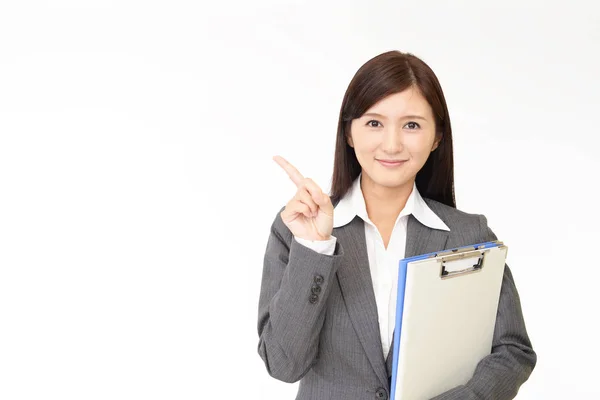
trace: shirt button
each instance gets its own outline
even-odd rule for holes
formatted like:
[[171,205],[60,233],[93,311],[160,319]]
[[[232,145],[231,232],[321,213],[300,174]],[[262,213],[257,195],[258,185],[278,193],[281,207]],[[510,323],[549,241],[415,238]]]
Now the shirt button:
[[319,294],[321,291],[321,286],[317,284],[314,284],[311,288],[311,292],[314,294]]
[[314,282],[318,285],[322,284],[324,282],[324,278],[320,275],[315,275],[314,278]]
[[318,301],[318,297],[320,297],[316,294],[312,294],[309,299],[309,302],[312,304],[314,304]]
[[388,398],[388,396],[386,390],[382,388],[379,388],[376,392],[376,399],[381,400],[387,400]]

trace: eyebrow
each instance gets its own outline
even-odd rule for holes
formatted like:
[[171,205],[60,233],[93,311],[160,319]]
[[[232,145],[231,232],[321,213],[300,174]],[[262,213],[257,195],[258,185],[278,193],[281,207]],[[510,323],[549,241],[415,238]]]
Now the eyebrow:
[[[403,119],[415,119],[428,120],[424,117],[419,115],[407,115],[400,118]],[[387,118],[383,115],[376,113],[371,113],[373,112],[369,113],[366,113],[362,115],[365,116],[372,116],[379,117],[385,119]]]

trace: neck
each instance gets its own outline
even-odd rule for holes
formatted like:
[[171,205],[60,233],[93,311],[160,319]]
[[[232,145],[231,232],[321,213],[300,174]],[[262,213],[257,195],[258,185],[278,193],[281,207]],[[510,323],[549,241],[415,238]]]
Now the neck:
[[405,206],[408,199],[413,189],[414,179],[398,187],[387,187],[376,184],[371,180],[362,175],[361,178],[361,187],[369,219],[375,223],[384,222],[394,223],[402,210]]

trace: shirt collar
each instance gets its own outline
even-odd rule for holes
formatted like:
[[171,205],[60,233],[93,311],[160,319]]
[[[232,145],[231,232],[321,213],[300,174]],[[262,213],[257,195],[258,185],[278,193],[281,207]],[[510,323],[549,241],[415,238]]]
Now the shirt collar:
[[[368,217],[364,198],[361,187],[361,177],[362,173],[360,173],[353,183],[348,192],[344,195],[335,208],[333,227],[340,227],[347,224],[353,220],[355,216],[358,216],[366,222],[372,223]],[[415,182],[404,209],[400,213],[396,222],[402,217],[411,214],[423,224],[433,229],[437,229],[450,231],[449,227],[430,209],[421,196],[416,186]]]

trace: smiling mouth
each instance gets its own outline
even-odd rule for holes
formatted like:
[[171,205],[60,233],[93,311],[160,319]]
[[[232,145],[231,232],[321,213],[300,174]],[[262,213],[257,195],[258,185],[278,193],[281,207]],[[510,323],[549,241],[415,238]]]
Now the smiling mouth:
[[381,160],[379,159],[377,160],[382,166],[390,168],[391,167],[397,167],[402,165],[408,160]]

